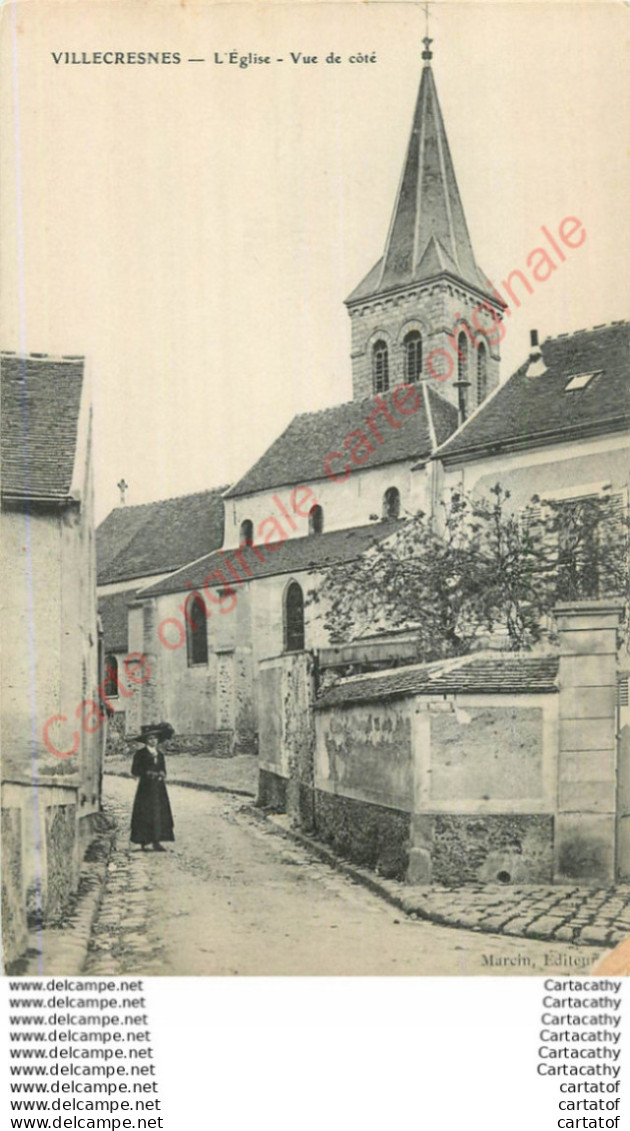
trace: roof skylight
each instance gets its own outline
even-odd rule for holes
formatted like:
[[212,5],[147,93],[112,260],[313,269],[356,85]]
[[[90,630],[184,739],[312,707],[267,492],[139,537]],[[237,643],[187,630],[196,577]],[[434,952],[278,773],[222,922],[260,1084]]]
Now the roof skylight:
[[565,391],[573,391],[585,388],[595,376],[599,375],[600,371],[594,371],[585,373],[577,374],[571,377],[565,387]]

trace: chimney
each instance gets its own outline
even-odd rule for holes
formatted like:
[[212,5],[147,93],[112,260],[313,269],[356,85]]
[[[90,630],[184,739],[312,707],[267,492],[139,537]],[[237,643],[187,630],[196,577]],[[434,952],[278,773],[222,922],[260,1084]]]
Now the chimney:
[[528,376],[536,377],[543,376],[546,372],[546,368],[541,349],[539,345],[538,330],[530,330],[530,351],[527,372]]

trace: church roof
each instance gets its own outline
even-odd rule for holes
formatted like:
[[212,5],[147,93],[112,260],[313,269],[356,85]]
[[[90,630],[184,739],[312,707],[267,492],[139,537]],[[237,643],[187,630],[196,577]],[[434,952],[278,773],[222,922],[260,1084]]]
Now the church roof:
[[3,352],[0,359],[2,406],[2,493],[5,497],[45,500],[56,503],[67,499],[71,492],[79,433],[84,367],[84,358],[53,357],[43,354],[17,355]]
[[528,359],[434,454],[434,458],[447,461],[518,448],[524,448],[623,430],[630,427],[630,322],[618,322],[547,339],[541,346],[542,363],[534,366]]
[[[351,433],[360,430],[370,436],[366,422],[377,403],[375,398],[367,398],[296,416],[284,431],[245,475],[225,493],[228,499],[287,485],[306,483],[326,477],[325,459],[331,452],[344,451],[344,442]],[[392,406],[391,398],[387,397],[387,407],[401,427],[393,428],[382,415],[377,418],[380,422],[378,429],[384,441],[379,445],[373,437],[374,450],[363,466],[365,470],[404,460],[428,458],[432,450],[431,422],[428,418],[427,403],[430,411],[437,445],[443,443],[457,427],[458,411],[432,386],[426,385],[427,397],[420,396],[419,408],[412,414],[400,416]]]
[[209,490],[135,506],[120,506],[114,509],[98,527],[96,533],[97,577],[99,586],[177,570],[187,563],[221,546],[224,532],[224,510],[223,497],[226,487]]
[[[228,560],[246,581],[283,574],[290,574],[328,567],[357,559],[376,543],[392,536],[400,525],[399,521],[391,520],[364,526],[297,538],[291,538],[268,545],[264,543],[242,549],[243,559],[250,571],[248,575],[235,556],[236,551],[228,549],[213,553],[189,565],[159,582],[136,593],[137,598],[143,598],[204,588],[204,580],[219,568],[229,584],[232,576],[226,564]],[[220,578],[213,587],[220,587]]]
[[490,294],[487,280],[476,264],[458,187],[431,66],[427,62],[423,70],[405,161],[383,257],[346,300],[348,304],[394,289],[449,274],[487,295],[496,306],[497,299]]

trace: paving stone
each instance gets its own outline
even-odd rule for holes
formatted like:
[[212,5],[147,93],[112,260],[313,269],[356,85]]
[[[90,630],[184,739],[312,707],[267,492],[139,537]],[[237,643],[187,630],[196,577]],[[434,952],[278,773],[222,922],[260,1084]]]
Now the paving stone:
[[485,918],[480,921],[480,926],[485,930],[499,933],[509,919],[509,912],[497,915],[492,915]]
[[553,941],[573,942],[575,938],[575,929],[571,926],[564,925],[557,928],[553,935]]
[[592,925],[584,928],[581,933],[580,937],[580,941],[597,944],[605,944],[607,941],[608,931],[596,925]]
[[529,917],[520,916],[507,921],[502,929],[502,933],[509,936],[520,936],[524,934],[525,929],[531,921]]

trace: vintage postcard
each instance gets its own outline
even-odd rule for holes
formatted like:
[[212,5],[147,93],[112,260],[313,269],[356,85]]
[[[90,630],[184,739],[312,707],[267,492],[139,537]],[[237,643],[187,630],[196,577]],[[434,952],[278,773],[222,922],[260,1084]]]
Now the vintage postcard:
[[628,746],[629,232],[627,220],[630,8],[622,3],[57,3],[5,4],[1,37],[2,435],[2,922],[5,971],[67,975],[583,975],[630,935],[630,751]]

